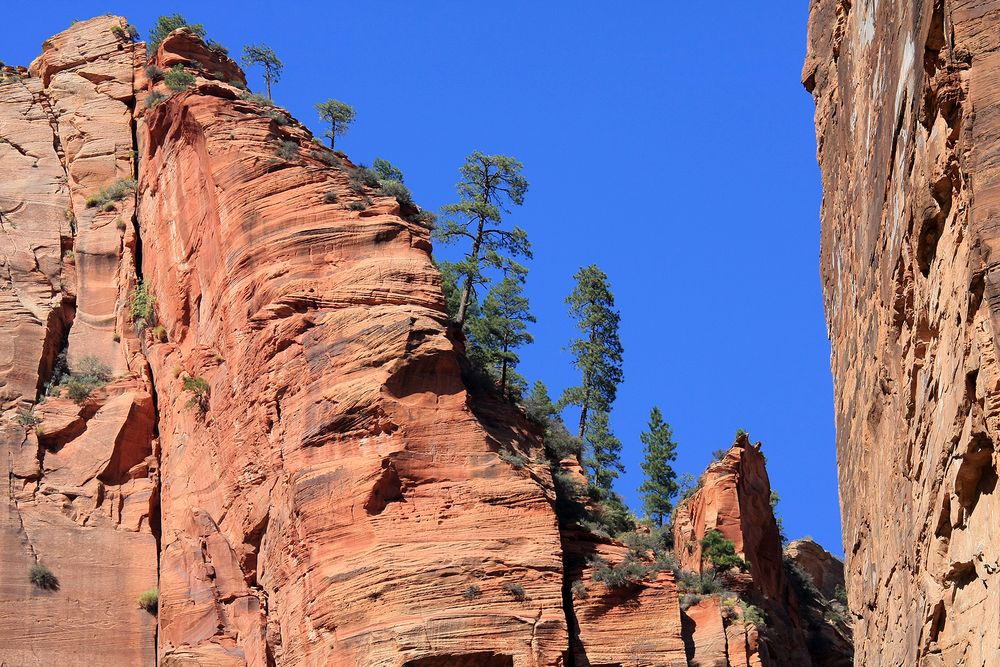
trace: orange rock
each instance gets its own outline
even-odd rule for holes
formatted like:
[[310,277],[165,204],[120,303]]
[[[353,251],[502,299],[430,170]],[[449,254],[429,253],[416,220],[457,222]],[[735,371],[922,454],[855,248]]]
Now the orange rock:
[[838,459],[847,588],[855,613],[857,664],[1000,665],[1000,591],[1000,567],[995,546],[1000,543],[1000,494],[995,492],[1000,458],[1000,366],[997,362],[998,280],[996,257],[1000,236],[996,223],[1000,202],[1000,116],[1000,8],[994,0],[862,4],[823,0],[811,4],[808,53],[802,79],[815,99],[818,153],[823,179],[821,266],[835,392]]

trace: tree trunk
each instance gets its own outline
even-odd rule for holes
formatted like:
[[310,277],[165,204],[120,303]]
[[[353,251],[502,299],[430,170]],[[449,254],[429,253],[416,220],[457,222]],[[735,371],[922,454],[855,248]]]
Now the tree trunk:
[[[465,284],[462,291],[457,318],[457,323],[461,329],[466,319],[469,300],[471,295],[473,273],[470,271],[466,276]],[[476,235],[470,256],[473,263],[477,264],[480,250],[485,222],[484,218],[480,216]]]

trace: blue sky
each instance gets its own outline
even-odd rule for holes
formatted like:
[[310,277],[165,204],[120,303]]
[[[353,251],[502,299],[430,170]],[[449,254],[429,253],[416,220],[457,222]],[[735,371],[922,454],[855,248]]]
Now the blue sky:
[[[313,103],[333,96],[355,106],[359,119],[338,145],[357,162],[384,156],[402,169],[418,203],[433,210],[453,200],[459,165],[471,150],[514,155],[524,162],[531,189],[511,220],[527,230],[535,250],[527,290],[539,323],[531,329],[537,341],[522,353],[522,373],[545,381],[555,394],[577,380],[565,347],[575,333],[563,303],[577,267],[595,262],[609,274],[621,312],[626,375],[611,421],[625,448],[626,472],[617,489],[638,509],[640,439],[651,405],[660,405],[680,445],[677,469],[699,474],[715,449],[729,445],[738,426],[762,441],[789,537],[812,535],[831,550],[842,554],[836,482],[832,390],[818,271],[820,182],[815,159],[812,100],[798,82],[805,49],[808,3],[525,2],[485,3],[384,1],[380,2],[71,2],[19,3],[16,13],[0,24],[0,60],[26,64],[39,53],[41,41],[78,19],[112,11],[129,17],[145,36],[158,14],[180,12],[236,54],[246,42],[267,42],[287,64],[274,99],[320,133]],[[259,72],[250,72],[251,86],[262,88]]]

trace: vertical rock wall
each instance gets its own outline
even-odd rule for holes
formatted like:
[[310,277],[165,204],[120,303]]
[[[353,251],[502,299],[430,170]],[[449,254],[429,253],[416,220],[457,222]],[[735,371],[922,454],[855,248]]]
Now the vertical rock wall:
[[[0,393],[0,454],[9,484],[0,515],[0,663],[15,665],[154,664],[156,620],[136,604],[140,592],[157,586],[155,459],[153,455],[155,407],[136,338],[120,328],[122,302],[133,281],[133,196],[103,210],[85,207],[86,198],[117,179],[131,177],[135,162],[131,132],[133,78],[144,48],[117,37],[111,29],[125,25],[121,18],[105,17],[82,22],[47,41],[29,72],[7,70],[0,85]],[[44,391],[64,359],[75,369],[88,357],[109,367],[117,378],[79,403]],[[46,591],[29,582],[29,569],[40,562],[55,574],[57,584]]]
[[1000,381],[996,329],[1000,312],[1000,276],[996,251],[1000,243],[1000,4],[997,0],[813,1],[804,82],[815,98],[818,154],[823,176],[822,275],[835,383],[838,458],[848,593],[856,613],[857,665],[1000,665],[1000,495],[996,491],[1000,413]]

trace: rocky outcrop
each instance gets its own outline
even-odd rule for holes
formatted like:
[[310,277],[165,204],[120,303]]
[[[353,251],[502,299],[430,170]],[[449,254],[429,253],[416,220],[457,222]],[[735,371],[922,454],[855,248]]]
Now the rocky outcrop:
[[[756,627],[742,623],[742,615],[733,610],[723,615],[719,605],[702,601],[683,612],[690,659],[697,659],[699,664],[713,664],[714,655],[728,650],[726,638],[732,627],[744,657],[729,659],[731,663],[794,666],[851,664],[850,642],[831,647],[823,625],[838,626],[833,634],[839,636],[845,632],[842,619],[825,618],[822,609],[813,628],[813,617],[803,612],[820,594],[797,589],[789,579],[782,551],[781,538],[771,505],[771,489],[760,444],[751,444],[746,434],[741,434],[722,458],[709,465],[692,494],[679,505],[675,516],[674,535],[675,548],[680,568],[703,573],[710,565],[702,553],[701,542],[707,533],[716,530],[733,543],[736,553],[749,564],[748,572],[730,571],[722,575],[726,585],[746,601],[761,608],[766,616],[766,628],[762,628],[758,639]],[[832,572],[829,579],[835,585]]]
[[815,98],[818,154],[823,176],[822,278],[835,382],[838,458],[848,596],[858,615],[854,624],[858,664],[993,665],[1000,661],[1000,609],[999,496],[996,492],[1000,423],[1000,367],[997,363],[997,328],[1000,297],[996,255],[1000,193],[1000,3],[992,0],[859,3],[819,0],[812,3],[808,53],[802,79]]
[[[153,664],[156,621],[136,603],[141,592],[155,587],[157,578],[155,408],[144,363],[135,340],[120,330],[121,308],[134,276],[132,216],[135,202],[127,197],[104,209],[87,207],[85,199],[117,179],[131,177],[135,166],[131,132],[133,76],[142,49],[115,36],[113,28],[125,25],[120,18],[104,17],[80,23],[44,43],[42,55],[26,70],[7,71],[0,83],[0,261],[4,282],[0,287],[0,382],[5,423],[0,428],[0,456],[7,469],[8,493],[0,518],[0,663],[24,665]],[[87,362],[105,366],[117,378],[84,398],[68,399],[65,386],[56,386],[66,367],[81,368]],[[29,570],[41,563],[56,577],[45,589],[29,582]]]
[[810,579],[813,584],[826,599],[836,599],[838,595],[838,587],[842,588],[844,584],[844,569],[843,562],[810,538],[805,538],[792,541],[786,547],[784,551],[785,557],[798,566]]
[[[162,519],[160,649],[162,664],[406,664],[559,665],[568,644],[558,535],[548,466],[534,463],[517,470],[497,455],[501,447],[536,457],[539,445],[513,410],[483,416],[462,383],[459,350],[450,336],[438,276],[431,262],[428,229],[408,219],[396,200],[351,184],[351,163],[312,142],[308,130],[273,109],[240,99],[241,90],[194,70],[196,86],[145,110],[140,123],[140,216],[145,284],[156,296],[156,319],[166,330],[166,342],[151,341],[147,353],[157,388],[162,446]],[[347,205],[368,198],[371,204],[356,212]],[[324,201],[332,191],[340,203]]]

